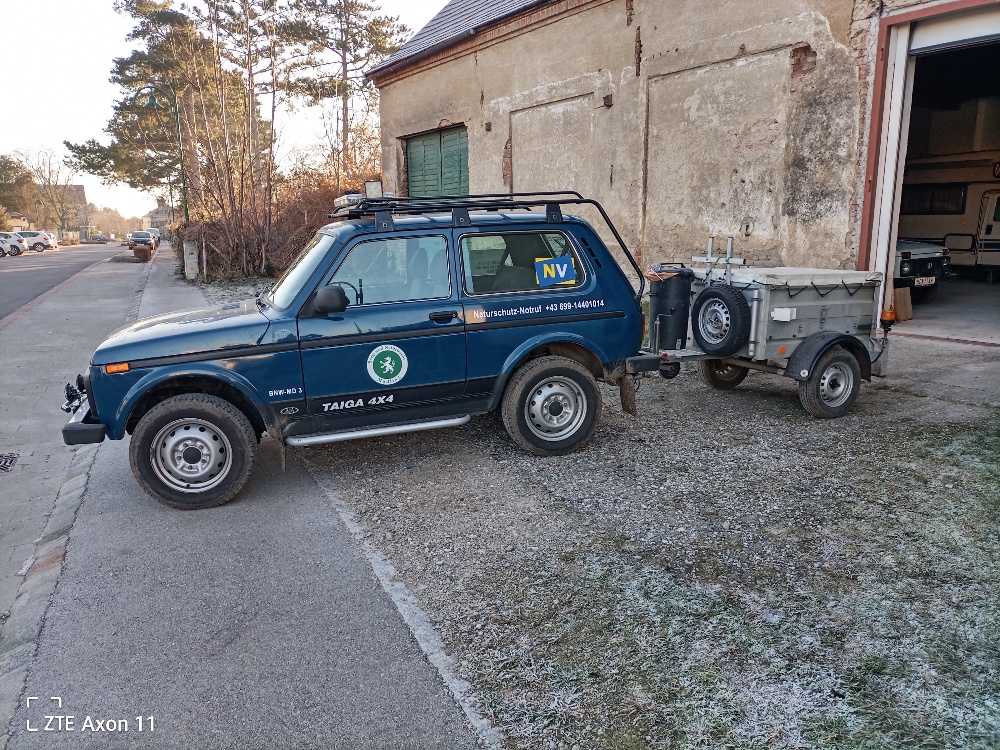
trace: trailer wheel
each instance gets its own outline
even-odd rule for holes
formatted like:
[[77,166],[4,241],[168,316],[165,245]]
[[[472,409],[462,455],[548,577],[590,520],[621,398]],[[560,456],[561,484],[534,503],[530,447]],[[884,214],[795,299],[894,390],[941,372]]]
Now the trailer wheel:
[[707,385],[717,390],[730,390],[734,389],[745,380],[749,372],[748,368],[730,364],[718,359],[698,361],[698,368],[700,376]]
[[799,398],[804,409],[814,417],[824,419],[838,418],[844,415],[853,404],[860,390],[861,378],[860,367],[854,355],[839,346],[834,346],[821,356],[808,379],[799,383]]
[[697,297],[692,307],[692,334],[701,349],[707,353],[722,357],[733,355],[748,342],[751,328],[751,310],[742,292],[728,285],[718,285],[705,288]]
[[668,362],[660,365],[658,369],[660,376],[665,379],[670,380],[675,378],[680,374],[681,366],[679,362]]
[[530,361],[513,375],[505,390],[500,410],[504,425],[512,440],[525,451],[538,455],[559,455],[571,452],[583,446],[596,429],[602,407],[601,393],[591,373],[577,361],[561,356],[544,356]]

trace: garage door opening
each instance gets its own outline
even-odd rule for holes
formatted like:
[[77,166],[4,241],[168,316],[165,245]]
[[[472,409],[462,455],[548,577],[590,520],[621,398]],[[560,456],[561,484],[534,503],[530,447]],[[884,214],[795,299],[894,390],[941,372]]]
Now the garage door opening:
[[992,284],[1000,279],[1000,77],[1000,42],[931,52],[917,56],[912,67],[913,79],[903,179],[899,204],[897,252],[893,271],[895,289],[908,289],[913,305],[913,322],[902,326],[899,331],[1000,342],[1000,287]]
[[990,9],[937,17],[902,26],[895,31],[886,85],[883,139],[883,170],[876,214],[877,246],[874,268],[885,273],[894,292],[894,305],[902,321],[896,330],[902,334],[988,343],[1000,346],[1000,74],[1000,11]]

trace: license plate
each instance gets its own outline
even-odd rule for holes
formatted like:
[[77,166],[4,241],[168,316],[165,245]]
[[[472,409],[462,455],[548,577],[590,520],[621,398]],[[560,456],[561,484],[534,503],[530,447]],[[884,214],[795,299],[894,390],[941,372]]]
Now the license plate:
[[936,277],[932,276],[930,277],[917,277],[913,280],[916,287],[931,286],[936,283]]

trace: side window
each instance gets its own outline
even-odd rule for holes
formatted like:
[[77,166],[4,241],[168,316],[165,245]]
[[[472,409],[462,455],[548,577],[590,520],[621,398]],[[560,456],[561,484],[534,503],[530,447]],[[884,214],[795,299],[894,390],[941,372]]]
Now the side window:
[[583,279],[582,267],[565,235],[554,232],[522,232],[518,233],[468,235],[462,238],[461,245],[466,291],[470,294],[486,294],[579,286]]
[[381,239],[362,242],[352,248],[327,285],[341,284],[354,304],[370,304],[450,297],[451,292],[447,242],[443,236],[396,239]]

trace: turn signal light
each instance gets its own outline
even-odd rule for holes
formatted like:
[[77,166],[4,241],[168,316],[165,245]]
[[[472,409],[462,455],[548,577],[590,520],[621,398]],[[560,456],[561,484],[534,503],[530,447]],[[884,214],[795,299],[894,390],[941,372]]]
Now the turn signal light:
[[106,365],[106,372],[109,374],[114,374],[128,372],[130,368],[129,363],[125,362],[117,363]]

